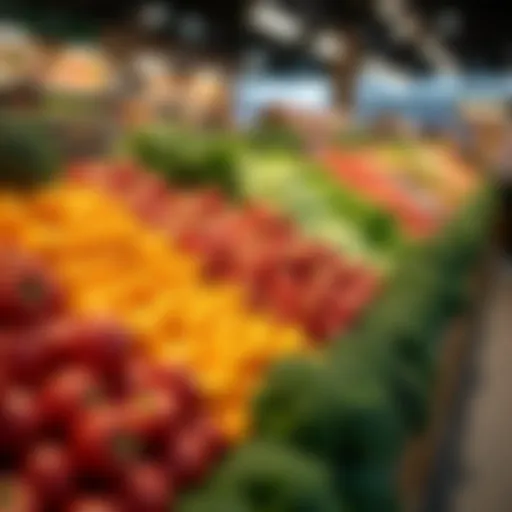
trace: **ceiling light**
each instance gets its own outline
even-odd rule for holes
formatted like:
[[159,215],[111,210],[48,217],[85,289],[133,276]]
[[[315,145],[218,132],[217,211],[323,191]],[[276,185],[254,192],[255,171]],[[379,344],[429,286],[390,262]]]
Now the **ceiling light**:
[[249,22],[252,27],[273,38],[285,42],[294,42],[299,40],[303,31],[304,27],[300,20],[288,12],[271,5],[264,3],[260,3],[253,7],[249,14]]

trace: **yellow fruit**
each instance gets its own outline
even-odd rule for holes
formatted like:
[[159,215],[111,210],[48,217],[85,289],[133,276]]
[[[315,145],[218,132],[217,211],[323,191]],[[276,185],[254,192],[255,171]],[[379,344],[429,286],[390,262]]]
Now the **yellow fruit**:
[[15,236],[19,243],[44,258],[64,284],[75,312],[81,315],[113,315],[133,330],[143,351],[151,358],[167,364],[177,364],[192,371],[208,397],[208,402],[228,434],[237,437],[247,430],[248,403],[265,367],[275,359],[304,349],[306,341],[300,330],[276,324],[265,316],[251,313],[245,304],[243,288],[231,285],[208,285],[203,282],[198,261],[176,249],[166,236],[150,230],[121,205],[106,196],[83,187],[63,185],[49,189],[23,200],[16,197],[0,198],[0,235]]

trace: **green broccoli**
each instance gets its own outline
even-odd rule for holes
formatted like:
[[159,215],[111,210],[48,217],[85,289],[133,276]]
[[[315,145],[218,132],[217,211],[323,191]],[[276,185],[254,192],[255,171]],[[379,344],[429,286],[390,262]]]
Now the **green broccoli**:
[[247,500],[233,492],[220,492],[212,486],[201,491],[197,491],[183,499],[177,508],[177,512],[256,512],[249,504]]
[[380,460],[388,460],[394,457],[402,445],[402,432],[399,416],[391,397],[378,375],[372,373],[369,365],[354,356],[351,364],[346,364],[344,368],[320,362],[297,359],[279,364],[271,371],[263,390],[257,398],[255,405],[255,425],[259,435],[286,442],[322,459],[338,471],[345,463]]
[[241,447],[229,457],[217,473],[214,484],[221,494],[241,497],[252,512],[340,512],[344,509],[335,491],[329,472],[319,462],[281,444],[267,442],[259,440]]

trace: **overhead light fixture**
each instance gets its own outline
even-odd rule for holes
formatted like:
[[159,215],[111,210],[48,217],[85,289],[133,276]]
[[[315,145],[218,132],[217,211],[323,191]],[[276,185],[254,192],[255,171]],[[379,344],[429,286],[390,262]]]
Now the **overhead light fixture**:
[[286,11],[266,2],[260,2],[255,4],[249,13],[248,19],[250,26],[268,36],[283,42],[291,43],[299,41],[304,29],[304,24],[296,17],[292,14]]

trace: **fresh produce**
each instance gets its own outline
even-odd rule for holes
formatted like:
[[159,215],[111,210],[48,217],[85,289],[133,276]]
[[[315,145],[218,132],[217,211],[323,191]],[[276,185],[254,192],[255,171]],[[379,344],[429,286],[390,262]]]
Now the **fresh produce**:
[[380,169],[390,174],[411,188],[427,192],[436,198],[452,211],[460,206],[464,200],[476,190],[479,181],[477,175],[462,160],[456,153],[441,145],[422,143],[412,143],[404,141],[397,141],[392,143],[378,145],[374,147],[367,148],[367,153],[378,160]]
[[237,162],[233,152],[236,144],[232,137],[226,134],[218,134],[190,132],[162,126],[154,126],[129,135],[128,140],[124,142],[123,152],[140,160],[146,166],[155,170],[170,181],[183,187],[212,186],[219,186],[232,197],[238,197],[240,193],[240,186],[238,181]]
[[162,230],[183,249],[199,257],[206,279],[231,280],[242,285],[248,292],[253,305],[276,314],[280,319],[301,325],[310,337],[318,342],[331,339],[346,332],[377,292],[380,279],[377,273],[357,262],[344,258],[326,245],[314,241],[302,235],[289,220],[262,206],[249,204],[244,207],[230,206],[218,193],[209,190],[186,192],[175,189],[165,189],[165,185],[150,175],[126,164],[114,166],[86,165],[72,169],[72,175],[82,183],[91,184],[121,198],[136,214]]
[[[350,189],[343,190],[335,186],[336,181],[319,171],[317,163],[302,152],[296,143],[289,144],[289,137],[280,130],[250,136],[245,140],[236,140],[227,135],[197,134],[193,137],[176,129],[170,130],[157,128],[134,134],[125,141],[123,154],[133,158],[147,168],[156,169],[172,184],[197,187],[216,186],[233,199],[253,201],[271,206],[278,212],[290,217],[312,238],[342,251],[344,255],[361,257],[387,267],[401,242],[396,224],[391,215],[360,197],[356,197]],[[223,155],[220,160],[223,164],[219,172],[219,159],[212,161],[211,154]]]
[[[0,428],[0,512],[69,511],[74,512],[289,512],[395,512],[400,510],[396,477],[406,437],[423,432],[428,422],[440,340],[449,320],[463,307],[468,295],[468,278],[484,246],[493,207],[492,194],[445,148],[389,141],[382,145],[360,141],[310,152],[274,127],[261,137],[247,138],[156,128],[129,137],[122,149],[152,173],[124,161],[87,162],[69,166],[65,177],[37,190],[40,183],[56,176],[54,166],[38,166],[41,137],[12,138],[0,152],[5,171],[0,170]],[[20,171],[25,147],[31,149],[26,168]],[[0,122],[0,135],[19,125]]]
[[[320,510],[326,512],[337,512],[345,510],[341,498],[336,492],[328,471],[316,460],[277,444],[260,441],[256,441],[240,448],[230,456],[220,468],[214,479],[214,496],[235,497],[252,512],[272,510],[286,512],[292,512],[300,510]],[[184,507],[184,510],[194,510]]]
[[300,154],[275,150],[262,153],[253,149],[242,153],[240,160],[241,176],[240,180],[243,186],[244,196],[270,204],[278,211],[288,215],[311,237],[328,244],[344,253],[370,261],[385,268],[389,266],[392,259],[401,242],[396,224],[390,215],[353,193],[352,189],[340,187],[338,181],[320,170],[315,162]]
[[243,291],[235,285],[203,284],[199,263],[174,246],[166,236],[150,230],[127,210],[105,195],[78,185],[58,185],[27,198],[18,198],[17,211],[22,211],[21,218],[4,219],[6,232],[11,236],[14,229],[19,245],[41,257],[61,280],[68,295],[71,309],[81,318],[94,318],[94,324],[78,328],[65,327],[80,347],[80,355],[85,365],[92,360],[111,374],[117,374],[117,362],[125,340],[109,322],[109,318],[119,319],[135,333],[139,349],[154,360],[183,366],[193,372],[208,397],[208,406],[226,433],[237,438],[246,431],[250,411],[248,403],[265,367],[275,359],[306,349],[307,341],[303,332],[294,325],[274,322],[264,314],[252,313],[243,303]]
[[320,151],[317,157],[320,163],[343,183],[393,214],[399,221],[407,234],[416,237],[424,237],[433,234],[439,227],[443,220],[442,212],[437,212],[429,205],[420,204],[396,183],[389,179],[386,175],[375,168],[375,162],[367,158],[365,154],[357,151],[344,151],[337,149],[329,149]]
[[403,432],[393,400],[378,374],[372,372],[372,367],[347,352],[347,360],[343,368],[341,361],[337,366],[328,362],[296,358],[276,364],[270,373],[265,385],[258,397],[255,406],[256,427],[260,436],[269,439],[276,439],[296,447],[326,462],[335,475],[342,474],[347,465],[364,462],[389,461],[398,453],[401,447]]
[[[173,507],[179,493],[199,485],[225,454],[226,441],[211,419],[199,392],[180,370],[146,361],[137,353],[137,341],[122,326],[110,321],[77,317],[67,309],[49,310],[42,317],[38,308],[23,310],[24,326],[0,318],[0,353],[2,384],[0,388],[0,510],[10,512],[89,510],[109,510],[161,512]],[[51,280],[51,288],[41,286],[39,293],[61,288],[44,266],[11,251],[0,258],[2,275],[20,275],[22,267],[38,283]],[[14,293],[10,299],[15,305],[19,299]],[[3,300],[2,307],[9,303],[7,295]]]
[[47,129],[42,122],[22,117],[4,116],[0,119],[0,186],[21,189],[29,189],[48,181],[54,176],[59,164],[58,151],[56,146]]

